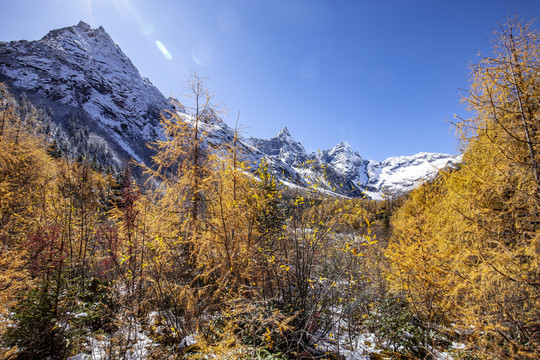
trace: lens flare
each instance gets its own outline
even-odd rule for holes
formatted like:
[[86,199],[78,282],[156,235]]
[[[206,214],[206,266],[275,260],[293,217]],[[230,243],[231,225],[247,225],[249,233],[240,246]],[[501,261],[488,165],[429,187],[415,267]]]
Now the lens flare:
[[172,56],[171,54],[162,42],[158,40],[155,41],[156,45],[158,48],[162,53],[168,60],[172,60]]
[[191,55],[194,62],[202,66],[208,65],[212,62],[213,58],[213,52],[211,47],[205,43],[199,42],[194,45],[191,50]]

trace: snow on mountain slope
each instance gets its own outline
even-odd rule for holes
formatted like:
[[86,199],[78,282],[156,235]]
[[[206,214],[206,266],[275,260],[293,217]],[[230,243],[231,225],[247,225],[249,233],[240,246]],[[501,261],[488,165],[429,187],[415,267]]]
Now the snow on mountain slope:
[[92,144],[72,144],[64,144],[65,150],[80,156],[95,156],[109,165],[121,166],[124,159],[131,157],[138,161],[148,160],[148,152],[145,143],[159,137],[159,112],[163,109],[170,108],[166,99],[147,79],[143,79],[136,68],[102,27],[95,29],[81,21],[78,25],[51,31],[39,41],[16,41],[0,43],[0,68],[1,80],[8,80],[13,92],[25,92],[29,98],[40,105],[49,109],[53,118],[59,125],[59,131],[66,133],[65,139],[74,138],[78,130],[82,128],[93,135],[87,139],[103,139],[110,146],[108,158],[98,154]]
[[420,182],[432,180],[441,170],[456,166],[461,160],[461,156],[451,156],[446,154],[434,153],[422,153],[411,156],[392,157],[380,162],[371,161],[367,167],[367,173],[370,180],[366,183],[367,187],[366,193],[373,199],[381,200],[384,195],[398,195],[406,193],[418,186]]
[[369,177],[365,170],[365,169],[369,163],[369,160],[364,159],[356,152],[352,149],[348,143],[342,142],[330,150],[324,150],[317,156],[321,161],[329,164],[341,175],[351,179],[356,184],[367,184]]
[[300,143],[293,139],[288,130],[285,126],[276,136],[268,140],[264,139],[250,138],[251,144],[265,154],[279,159],[290,166],[297,166],[306,161],[306,153],[303,147]]
[[[93,29],[83,21],[79,25],[53,30],[39,41],[24,41],[0,42],[0,81],[7,81],[14,94],[25,93],[28,99],[47,111],[52,119],[49,133],[57,140],[60,150],[72,157],[84,157],[119,170],[129,158],[148,163],[152,154],[145,144],[164,135],[159,123],[159,113],[164,110],[175,111],[186,121],[193,121],[172,99],[167,99],[146,79],[141,77],[137,69],[102,27]],[[380,200],[384,194],[400,195],[413,189],[419,182],[433,178],[439,170],[460,161],[458,157],[442,154],[421,153],[416,155],[390,158],[382,162],[364,159],[346,143],[340,143],[332,149],[308,154],[300,143],[294,139],[286,127],[271,139],[239,138],[237,142],[248,166],[254,170],[264,157],[275,176],[284,186],[306,188],[316,184],[318,189],[328,194],[353,197],[367,196]],[[215,114],[208,114],[204,123],[200,125],[207,135],[208,144],[215,147],[233,141],[235,132]]]
[[[307,154],[301,144],[292,138],[288,130],[284,128],[281,132],[270,140],[250,138],[248,141],[268,158],[285,163],[288,167],[282,166],[282,179],[306,186],[314,184],[330,193],[353,197],[360,197],[366,194],[369,198],[380,200],[386,195],[398,196],[410,191],[424,181],[433,179],[438,173],[442,169],[452,166],[461,161],[461,157],[435,153],[421,153],[411,156],[392,157],[382,162],[364,159],[345,142],[340,143],[330,150],[323,150],[318,153]],[[281,171],[275,171],[279,175]]]

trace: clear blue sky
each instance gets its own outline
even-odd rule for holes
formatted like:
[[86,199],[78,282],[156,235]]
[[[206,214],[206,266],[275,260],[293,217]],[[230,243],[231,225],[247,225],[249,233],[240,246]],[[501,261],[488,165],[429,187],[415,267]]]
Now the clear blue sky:
[[[528,20],[540,16],[540,0],[447,0],[368,0],[48,0],[0,0],[0,41],[40,39],[51,29],[73,25],[82,20],[94,27],[103,26],[144,76],[149,78],[164,94],[179,97],[185,92],[184,84],[191,69],[208,78],[207,85],[229,112],[223,119],[233,127],[238,113],[246,135],[269,138],[286,126],[308,151],[330,148],[345,140],[365,158],[379,160],[398,155],[411,155],[420,151],[457,153],[457,143],[449,122],[455,113],[467,116],[464,107],[460,103],[460,88],[467,88],[468,64],[476,60],[479,52],[488,53],[490,35],[507,16],[517,14]],[[162,52],[157,45],[158,40],[169,52]]]

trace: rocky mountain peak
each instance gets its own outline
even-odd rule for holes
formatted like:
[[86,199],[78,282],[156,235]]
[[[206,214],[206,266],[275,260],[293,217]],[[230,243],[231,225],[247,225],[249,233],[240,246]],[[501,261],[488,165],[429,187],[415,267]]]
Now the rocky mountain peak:
[[104,49],[119,50],[119,48],[110,36],[102,26],[95,29],[88,24],[82,21],[81,21],[76,25],[62,28],[51,31],[41,39],[41,41],[56,42],[61,46],[64,46],[70,43],[78,42],[82,45],[88,45],[84,48],[91,51],[93,46],[88,46],[89,45],[99,45],[99,48]]
[[[40,40],[0,42],[0,81],[8,81],[14,92],[25,92],[30,99],[49,109],[60,133],[64,134],[59,141],[64,150],[75,156],[94,158],[104,162],[106,166],[122,166],[123,160],[131,158],[143,162],[149,155],[145,142],[153,140],[160,136],[159,121],[159,111],[171,108],[166,99],[149,81],[142,78],[134,65],[102,27],[95,29],[81,20],[77,25],[51,31]],[[79,131],[85,133],[84,137],[76,135]]]
[[333,149],[331,149],[329,153],[334,154],[342,153],[351,154],[355,153],[351,146],[346,142],[340,142],[340,143],[336,145]]
[[287,127],[286,126],[274,137],[282,139],[292,139],[292,136],[291,136],[289,131]]
[[306,160],[306,152],[303,146],[291,136],[286,126],[275,136],[268,140],[266,139],[250,138],[249,141],[253,146],[266,155],[273,156],[277,156],[280,160],[289,165],[293,165],[297,166]]
[[[94,30],[90,25],[85,22],[81,20],[75,27],[74,25],[74,27],[82,30],[88,33],[89,32],[94,32]],[[104,31],[104,29],[101,25],[98,29],[99,30]]]

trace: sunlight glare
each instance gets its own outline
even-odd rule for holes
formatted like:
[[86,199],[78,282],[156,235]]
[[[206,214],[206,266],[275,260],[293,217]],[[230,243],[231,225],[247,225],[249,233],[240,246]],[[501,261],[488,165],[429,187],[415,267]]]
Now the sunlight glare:
[[86,1],[87,5],[88,13],[91,19],[92,19],[92,0],[88,0]]
[[157,42],[155,42],[158,48],[162,53],[168,60],[172,60],[172,56],[171,54],[162,42],[158,40],[155,41]]
[[191,55],[194,62],[202,66],[208,65],[212,62],[213,58],[213,54],[212,49],[209,45],[205,43],[199,42],[192,47],[191,51]]
[[139,24],[139,26],[141,33],[145,36],[151,35],[154,30],[154,26],[151,23],[147,22],[142,22],[144,23]]
[[[134,21],[137,25],[142,35],[147,36],[153,33],[154,29],[154,26],[143,18],[143,16],[132,1],[133,0],[113,0],[114,5],[124,20],[130,20]],[[93,1],[89,0],[87,1]]]

